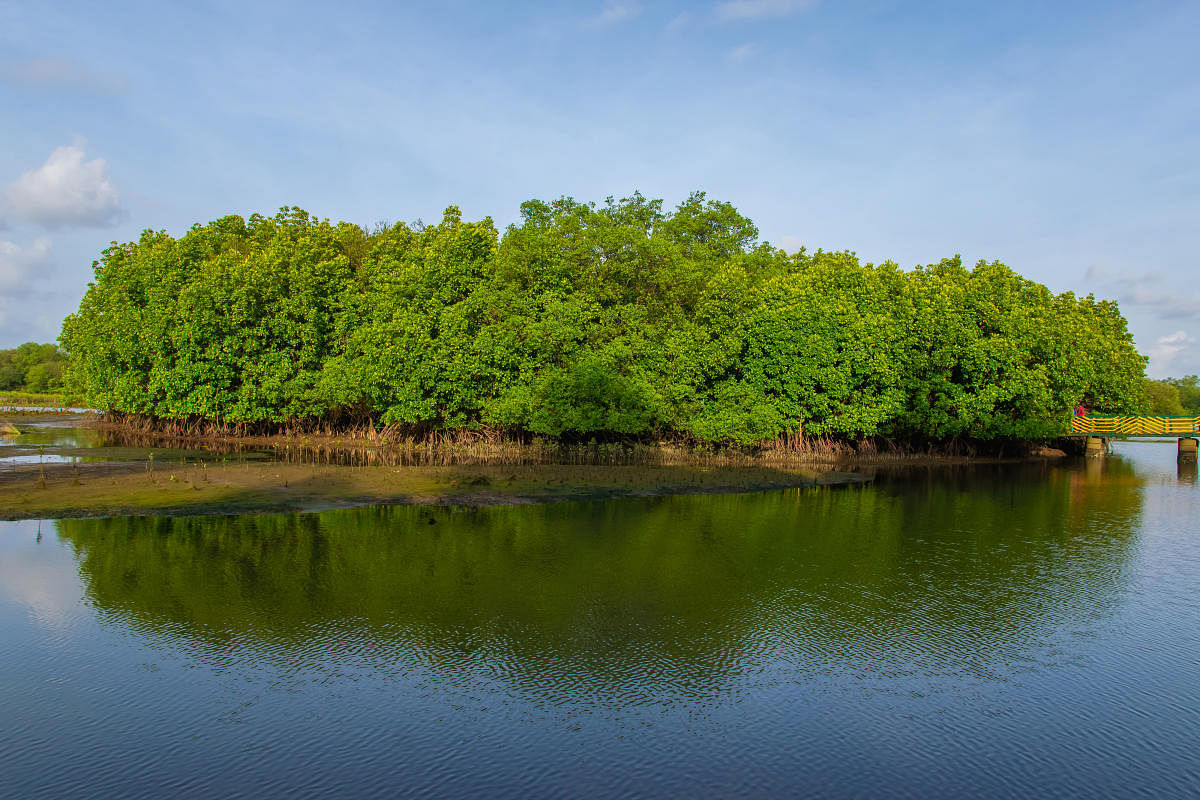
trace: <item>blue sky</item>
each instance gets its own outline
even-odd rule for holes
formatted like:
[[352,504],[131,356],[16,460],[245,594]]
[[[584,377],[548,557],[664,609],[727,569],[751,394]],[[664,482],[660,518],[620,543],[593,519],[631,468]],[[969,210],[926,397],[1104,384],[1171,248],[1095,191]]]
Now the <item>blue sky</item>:
[[1118,299],[1154,375],[1200,373],[1200,167],[1199,3],[1003,3],[764,0],[722,2],[442,3],[405,6],[397,3],[36,3],[1,0],[0,22],[0,346],[55,339],[63,316],[75,308],[103,247],[152,227],[179,235],[193,222],[299,205],[320,216],[357,222],[436,219],[450,203],[506,226],[526,199],[570,195],[586,201],[638,191],[674,204],[696,188],[731,202],[758,224],[763,238],[781,246],[856,250],[864,260],[916,265],[960,253],[969,261],[997,259],[1052,288]]

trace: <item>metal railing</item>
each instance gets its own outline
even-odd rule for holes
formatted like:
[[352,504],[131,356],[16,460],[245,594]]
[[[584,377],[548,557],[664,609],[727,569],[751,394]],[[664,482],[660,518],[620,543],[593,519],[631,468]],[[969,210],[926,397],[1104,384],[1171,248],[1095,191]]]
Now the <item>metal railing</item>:
[[1107,435],[1154,436],[1184,436],[1200,432],[1200,416],[1130,415],[1115,415],[1087,414],[1073,416],[1071,420],[1071,433],[1077,435]]

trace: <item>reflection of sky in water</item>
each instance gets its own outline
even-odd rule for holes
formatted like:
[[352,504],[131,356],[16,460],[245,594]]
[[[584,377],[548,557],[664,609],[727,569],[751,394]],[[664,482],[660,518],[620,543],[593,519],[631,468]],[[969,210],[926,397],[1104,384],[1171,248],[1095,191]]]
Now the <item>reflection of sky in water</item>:
[[47,464],[56,463],[70,463],[78,460],[78,457],[57,455],[58,454],[28,454],[26,455],[14,455],[0,456],[0,464],[34,464],[43,463]]
[[160,446],[128,445],[118,435],[106,433],[98,429],[80,426],[80,418],[69,416],[44,415],[31,417],[14,417],[7,421],[19,430],[18,434],[0,434],[0,468],[42,464],[108,461],[145,461],[152,453],[157,462],[228,459],[241,460],[266,460],[271,458],[271,453],[255,451],[243,452],[232,456],[222,455],[206,450],[193,450]]
[[[78,566],[69,549],[55,546],[53,524],[45,521],[27,520],[15,522],[0,522],[0,595],[13,604],[26,610],[39,626],[53,631],[62,632],[86,620],[86,607],[78,573]],[[40,530],[43,541],[37,539]]]
[[9,420],[9,424],[17,428],[18,434],[9,433],[0,435],[0,446],[37,447],[68,447],[73,448],[95,446],[102,438],[98,430],[79,426],[78,418],[46,416],[47,417],[16,418]]
[[80,454],[60,451],[87,449],[94,447],[99,438],[93,430],[62,426],[53,422],[18,422],[19,434],[0,435],[0,465],[25,465],[70,463],[82,459]]

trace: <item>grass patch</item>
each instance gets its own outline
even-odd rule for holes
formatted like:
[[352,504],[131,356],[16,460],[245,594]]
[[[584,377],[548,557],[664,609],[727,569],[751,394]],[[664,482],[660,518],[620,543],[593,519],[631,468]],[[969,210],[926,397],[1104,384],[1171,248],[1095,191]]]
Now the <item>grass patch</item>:
[[0,406],[23,406],[53,408],[61,408],[66,406],[63,395],[56,393],[39,393],[14,390],[0,392]]

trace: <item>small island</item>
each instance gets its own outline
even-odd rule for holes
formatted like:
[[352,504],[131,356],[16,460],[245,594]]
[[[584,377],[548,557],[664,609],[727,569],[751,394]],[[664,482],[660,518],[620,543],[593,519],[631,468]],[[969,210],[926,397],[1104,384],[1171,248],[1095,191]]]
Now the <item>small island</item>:
[[64,322],[60,344],[71,354],[63,379],[69,397],[131,430],[197,436],[334,433],[445,445],[460,440],[526,443],[539,436],[566,443],[620,441],[808,453],[835,448],[960,452],[979,443],[1044,440],[1064,434],[1077,405],[1107,413],[1137,412],[1145,399],[1145,363],[1115,302],[1053,292],[995,261],[966,268],[958,257],[906,271],[893,262],[862,264],[853,252],[787,252],[760,241],[754,223],[727,204],[696,192],[672,210],[639,194],[598,204],[565,199],[523,203],[520,221],[500,235],[490,217],[472,223],[450,206],[440,223],[361,226],[318,219],[295,207],[272,216],[229,216],[192,228],[180,239],[156,230],[104,251],[79,309]]

